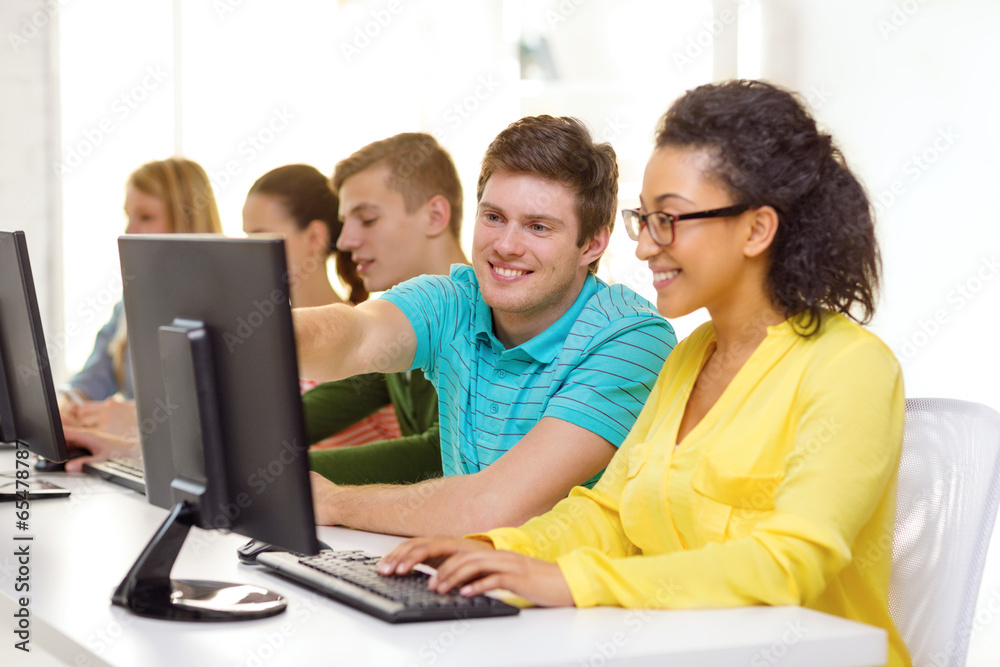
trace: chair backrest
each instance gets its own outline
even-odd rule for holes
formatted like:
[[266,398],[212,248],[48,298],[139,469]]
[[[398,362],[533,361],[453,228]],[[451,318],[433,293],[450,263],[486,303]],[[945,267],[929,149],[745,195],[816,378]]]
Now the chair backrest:
[[890,611],[910,651],[914,667],[962,667],[965,662],[983,568],[1000,496],[1000,413],[984,405],[953,399],[917,399],[907,399],[902,459],[900,464],[889,598]]

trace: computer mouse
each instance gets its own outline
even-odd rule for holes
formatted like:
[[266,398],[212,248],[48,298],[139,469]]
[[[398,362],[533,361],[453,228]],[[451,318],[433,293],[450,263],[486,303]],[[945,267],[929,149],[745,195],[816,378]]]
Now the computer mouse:
[[[250,564],[255,563],[258,555],[265,552],[274,551],[287,551],[287,550],[259,540],[253,539],[236,549],[241,563]],[[328,550],[331,548],[325,542],[319,541],[320,548]]]
[[[59,462],[53,461],[40,457],[35,465],[35,469],[39,472],[49,473],[56,472],[65,472],[65,461]],[[73,459],[91,455],[90,451],[82,448],[69,448],[67,461]]]

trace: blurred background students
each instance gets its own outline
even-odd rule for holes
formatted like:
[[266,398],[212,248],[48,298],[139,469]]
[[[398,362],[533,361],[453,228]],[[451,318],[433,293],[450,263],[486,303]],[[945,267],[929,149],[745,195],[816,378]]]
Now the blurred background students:
[[[341,227],[338,217],[338,200],[325,176],[312,166],[300,164],[278,167],[258,179],[248,193],[243,210],[243,226],[246,233],[270,233],[283,235],[285,242],[290,301],[294,306],[308,307],[344,302],[330,283],[327,271],[328,258],[336,252],[336,271],[349,290],[349,303],[353,304],[366,300],[368,293],[348,254],[337,252],[334,246]],[[115,398],[69,408],[64,418],[68,440],[72,445],[89,450],[93,456],[76,459],[67,464],[67,470],[79,470],[83,463],[115,456],[139,457],[138,425],[133,401]],[[353,446],[373,441],[399,437],[400,431],[392,406],[384,402],[379,408],[327,435],[330,446]],[[132,232],[162,233],[175,230],[155,215],[136,218],[144,224],[128,227]],[[305,392],[317,383],[300,377],[300,389]],[[116,324],[124,321],[120,303],[116,309]],[[127,391],[122,393],[131,399],[131,375]],[[194,210],[197,198],[187,208]],[[192,231],[209,231],[196,226]],[[154,202],[144,202],[149,207],[154,207]],[[217,221],[212,231],[219,231]],[[208,188],[207,177],[202,185]]]
[[[196,162],[180,157],[172,157],[164,160],[148,162],[137,169],[127,178],[124,208],[127,218],[126,234],[206,233],[221,233],[221,224],[210,182],[204,169]],[[122,433],[135,429],[136,420],[133,387],[123,303],[119,301],[115,306],[110,320],[99,330],[93,350],[83,367],[60,393],[60,410],[65,425]]]
[[[452,264],[469,264],[460,246],[463,196],[458,174],[450,155],[427,133],[402,133],[367,145],[337,164],[331,182],[340,199],[340,216],[343,226],[337,241],[338,250],[351,256],[369,292],[380,292],[410,278],[426,274],[447,275]],[[322,384],[303,396],[308,437],[315,449],[330,449],[329,435],[390,403],[395,412],[403,438],[398,440],[374,443],[351,451],[314,451],[310,456],[313,469],[335,482],[348,484],[413,482],[441,475],[437,392],[419,369],[404,373],[370,374]]]
[[336,252],[335,265],[337,274],[349,290],[348,303],[357,304],[368,298],[368,293],[348,253],[337,251],[335,245],[341,229],[338,213],[338,200],[327,179],[315,167],[304,164],[290,164],[275,169],[261,176],[249,189],[242,211],[243,230],[246,234],[265,233],[284,235],[288,272],[288,280],[292,307],[310,307],[344,302],[331,284],[327,272],[327,261]]
[[[334,253],[337,274],[350,291],[348,303],[354,305],[368,299],[368,292],[348,252],[336,250],[336,243],[341,230],[338,199],[326,177],[313,166],[302,164],[292,164],[277,168],[260,177],[249,190],[242,212],[244,233],[272,233],[284,236],[287,263],[289,292],[292,307],[314,307],[344,302],[330,283],[327,270],[328,259]],[[323,444],[328,447],[344,447],[400,437],[400,427],[392,406],[388,400],[352,421],[342,420],[343,427],[328,430]],[[300,378],[300,388],[304,393],[319,384],[307,378]]]

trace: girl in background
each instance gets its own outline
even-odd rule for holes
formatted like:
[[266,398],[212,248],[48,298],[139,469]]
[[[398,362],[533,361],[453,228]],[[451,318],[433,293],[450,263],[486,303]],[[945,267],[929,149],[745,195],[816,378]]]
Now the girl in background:
[[312,307],[344,302],[332,287],[327,275],[327,262],[331,254],[336,254],[335,263],[337,274],[350,291],[348,301],[353,305],[365,301],[368,293],[348,253],[337,251],[335,245],[342,226],[339,220],[339,201],[325,177],[314,167],[303,164],[293,164],[277,168],[260,177],[249,190],[242,212],[244,233],[280,233],[285,239],[291,307]]
[[[344,302],[330,284],[327,272],[327,259],[334,253],[337,275],[350,290],[349,303],[355,305],[367,299],[368,293],[348,252],[336,250],[336,242],[342,227],[339,217],[339,201],[326,178],[314,167],[302,164],[281,166],[267,173],[256,181],[249,191],[243,210],[243,229],[245,233],[273,233],[284,235],[288,270],[289,291],[292,307],[312,307]],[[388,404],[352,425],[312,446],[317,449],[360,445],[375,441],[401,438],[401,430],[392,405]],[[315,387],[319,382],[300,377],[300,387],[303,393]]]
[[[203,168],[197,162],[173,156],[165,160],[146,163],[134,171],[127,180],[124,208],[127,217],[126,234],[204,233],[222,233],[220,219],[209,179]],[[127,347],[127,337],[123,303],[119,301],[114,307],[111,318],[98,332],[93,350],[80,372],[75,375],[60,393],[60,408],[65,425],[117,432],[134,428],[136,420],[131,369]]]

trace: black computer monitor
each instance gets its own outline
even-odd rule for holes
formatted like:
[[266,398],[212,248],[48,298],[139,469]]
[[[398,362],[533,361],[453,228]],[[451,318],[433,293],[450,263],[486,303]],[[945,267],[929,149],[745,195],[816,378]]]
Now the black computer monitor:
[[0,236],[0,442],[15,443],[17,447],[53,461],[66,461],[67,453],[35,291],[24,232],[1,231]]
[[191,526],[235,531],[295,552],[319,553],[308,473],[308,460],[289,298],[284,243],[280,237],[233,239],[218,236],[169,234],[150,236],[134,235],[119,237],[129,351],[131,356],[148,501],[173,511],[113,596],[113,602],[141,615],[180,620],[235,620],[269,615],[281,611],[285,603],[264,589],[211,582],[170,581],[170,569]]

